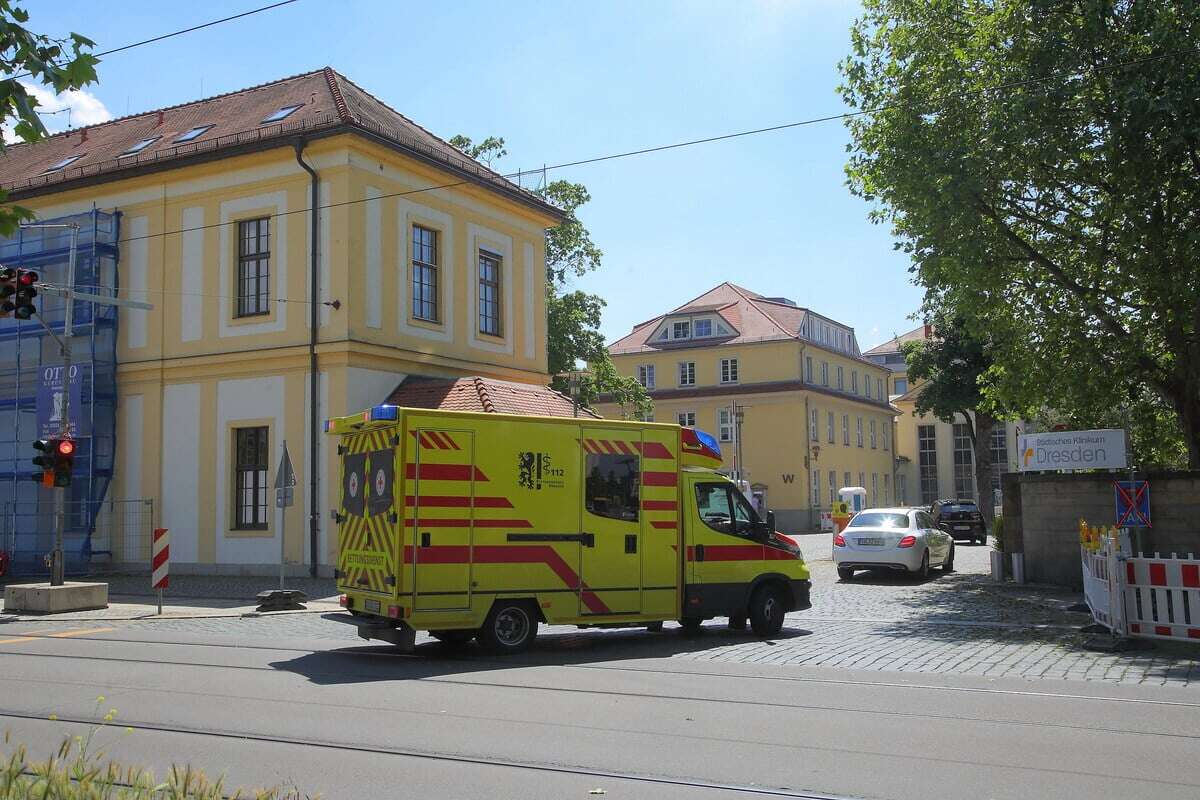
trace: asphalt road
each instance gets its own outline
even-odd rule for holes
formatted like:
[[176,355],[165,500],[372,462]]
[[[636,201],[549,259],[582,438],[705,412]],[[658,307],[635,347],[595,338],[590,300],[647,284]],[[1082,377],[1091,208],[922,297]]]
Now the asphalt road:
[[48,753],[64,738],[81,732],[112,707],[117,720],[97,738],[111,755],[162,770],[187,761],[236,785],[294,784],[305,792],[331,798],[590,798],[600,789],[609,798],[737,798],[762,796],[909,798],[1196,797],[1200,790],[1196,761],[1200,736],[1200,697],[1194,690],[1060,681],[1032,681],[711,662],[672,657],[723,645],[729,638],[709,632],[693,639],[678,632],[598,631],[595,637],[546,636],[531,654],[506,660],[429,643],[408,657],[380,645],[347,646],[347,641],[201,635],[94,626],[43,634],[24,622],[0,630],[0,725],[37,752]]

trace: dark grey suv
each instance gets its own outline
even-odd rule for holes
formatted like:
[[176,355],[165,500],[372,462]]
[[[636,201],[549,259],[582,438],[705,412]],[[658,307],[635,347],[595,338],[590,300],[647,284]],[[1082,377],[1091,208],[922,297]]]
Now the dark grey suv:
[[976,502],[968,499],[947,499],[935,501],[930,508],[930,512],[936,525],[942,530],[947,532],[956,540],[961,539],[986,544],[988,532],[981,512]]

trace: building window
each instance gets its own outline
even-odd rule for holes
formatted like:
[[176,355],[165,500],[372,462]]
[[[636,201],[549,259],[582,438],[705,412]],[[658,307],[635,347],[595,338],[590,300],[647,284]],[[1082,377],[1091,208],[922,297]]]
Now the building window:
[[872,399],[871,386],[871,380],[869,375],[864,375],[864,392],[866,399]]
[[695,362],[680,362],[678,365],[678,382],[679,386],[690,386],[695,384]]
[[871,473],[871,506],[878,507],[878,473]]
[[269,314],[270,292],[270,218],[239,221],[237,294],[236,317],[263,315]]
[[687,427],[695,427],[696,423],[696,415],[694,411],[677,412],[677,420],[679,425]]
[[883,378],[876,378],[876,390],[877,398],[882,401],[887,399],[884,393],[883,382]]
[[828,473],[828,483],[829,499],[830,505],[837,501],[836,480],[836,472],[831,469]]
[[836,386],[839,391],[844,391],[844,369],[841,365],[837,366],[836,379]]
[[722,408],[718,410],[718,428],[720,441],[725,442],[730,442],[734,441],[735,433],[732,411],[728,408]]
[[235,455],[234,520],[233,529],[238,530],[265,530],[267,526],[267,480],[269,435],[267,426],[236,428],[234,434]]
[[673,339],[688,339],[691,335],[690,321],[679,321],[673,323]]
[[842,424],[843,444],[848,447],[850,444],[850,435],[849,414],[843,414],[842,419]]
[[900,473],[897,477],[896,493],[897,491],[897,505],[907,505],[907,487],[906,476]]
[[159,135],[140,140],[118,155],[119,158],[138,154],[160,139]]
[[894,393],[900,395],[905,394],[908,390],[908,382],[906,378],[896,378],[894,381]]
[[499,298],[501,273],[501,260],[500,256],[480,250],[478,263],[479,295],[479,333],[498,337],[502,335]]
[[721,383],[738,383],[738,361],[735,357],[731,359],[722,359],[720,364],[721,374]]
[[922,504],[931,504],[938,499],[938,486],[936,440],[936,427],[932,425],[919,425],[918,430],[918,457],[920,484],[920,496]]
[[812,507],[816,508],[821,506],[820,497],[820,475],[819,471],[814,469],[811,474],[811,484],[810,500]]
[[415,319],[437,322],[439,318],[438,282],[438,231],[414,224],[412,246],[412,314]]
[[863,428],[863,418],[860,416],[856,418],[856,426],[857,446],[861,448],[864,446]]
[[194,127],[174,139],[172,143],[183,143],[191,141],[202,135],[213,127],[213,124]]
[[884,506],[890,505],[890,476],[885,473],[882,478],[883,482],[883,502]]
[[829,375],[828,362],[823,361],[821,364],[821,383],[824,387],[829,385]]
[[973,452],[973,447],[967,424],[963,423],[956,423],[953,427],[955,498],[965,498],[975,499]]
[[655,365],[639,365],[637,368],[637,377],[638,381],[644,388],[651,389],[655,388]]
[[834,412],[830,411],[827,414],[827,435],[828,443],[833,444],[835,443],[835,416]]
[[805,362],[805,381],[811,385],[813,382],[813,362],[812,357],[806,357]]
[[877,448],[877,437],[876,420],[872,419],[869,422],[870,446],[872,450]]
[[852,485],[851,482],[852,479],[851,472],[847,471],[843,475],[843,487],[849,487]]
[[694,337],[708,337],[712,335],[712,321],[707,319],[696,320],[694,326]]
[[858,385],[858,372],[855,370],[851,370],[851,393],[857,394],[859,390]]
[[882,444],[882,448],[885,452],[889,450],[889,441],[890,437],[889,424],[889,420],[886,418],[880,422],[880,429]]
[[[865,474],[864,470],[858,473],[858,483],[857,485],[865,490],[866,485]],[[865,497],[864,500],[865,503]]]
[[1007,424],[1001,423],[992,429],[991,439],[992,477],[992,490],[999,491],[1002,487],[1001,476],[1009,471],[1007,436]]
[[638,521],[640,505],[639,499],[640,469],[638,455],[612,454],[586,454],[586,491],[585,506],[587,511],[595,515],[626,521]]
[[815,442],[820,440],[818,431],[819,425],[819,411],[814,408],[810,410],[810,439]]

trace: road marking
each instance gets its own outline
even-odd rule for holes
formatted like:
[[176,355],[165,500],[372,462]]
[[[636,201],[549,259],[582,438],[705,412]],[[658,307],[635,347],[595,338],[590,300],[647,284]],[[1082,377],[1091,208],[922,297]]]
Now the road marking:
[[0,645],[29,642],[48,637],[59,638],[64,638],[115,631],[111,626],[101,628],[75,629],[54,632],[46,631],[38,631],[28,632],[23,635],[0,639]]

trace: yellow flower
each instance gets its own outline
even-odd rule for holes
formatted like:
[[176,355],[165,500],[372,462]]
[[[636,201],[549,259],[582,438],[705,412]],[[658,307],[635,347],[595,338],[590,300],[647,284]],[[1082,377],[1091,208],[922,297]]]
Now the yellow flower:
[[131,727],[126,727],[125,729],[125,733],[128,734],[132,734],[133,732],[133,728]]
[[49,716],[49,720],[52,721],[56,721],[58,718],[56,714],[50,714]]
[[97,704],[98,703],[103,703],[105,700],[105,696],[101,695],[98,695],[96,699]]

